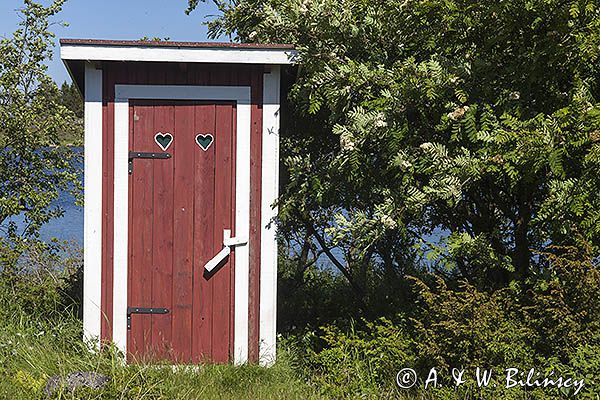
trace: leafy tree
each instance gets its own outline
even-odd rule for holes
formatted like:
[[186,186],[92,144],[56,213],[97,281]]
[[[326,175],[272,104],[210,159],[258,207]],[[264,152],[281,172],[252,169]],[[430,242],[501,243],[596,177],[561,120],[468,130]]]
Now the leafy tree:
[[84,104],[83,99],[79,90],[76,86],[74,82],[68,83],[64,81],[60,88],[58,103],[62,105],[72,112],[71,118],[67,126],[68,130],[62,134],[61,141],[62,144],[77,145],[83,145],[84,117]]
[[62,129],[57,133],[58,141],[61,145],[76,146],[80,146],[83,144],[84,122],[84,107],[83,100],[75,83],[70,83],[64,82],[59,88],[53,81],[49,80],[40,84],[40,91],[44,91],[47,101],[66,107],[71,113],[65,116],[67,120],[63,125]]
[[[391,0],[387,1],[307,0],[218,0],[222,16],[208,22],[211,36],[229,35],[242,42],[293,43],[300,52],[300,60],[290,98],[293,116],[284,127],[285,138],[283,150],[288,178],[279,203],[283,233],[302,230],[309,247],[319,244],[313,254],[323,251],[359,290],[365,283],[365,271],[373,267],[392,278],[410,272],[413,257],[425,254],[431,259],[425,265],[447,275],[464,277],[484,287],[504,286],[513,279],[524,280],[544,271],[548,263],[536,254],[548,245],[573,245],[579,238],[590,243],[597,255],[600,248],[600,102],[600,7],[596,0],[512,0],[497,2],[473,0]],[[335,245],[345,250],[345,262],[328,250]],[[199,3],[191,0],[188,13]]]
[[71,111],[75,114],[76,117],[80,118],[84,118],[84,109],[83,100],[80,93],[78,88],[76,87],[75,83],[67,83],[66,81],[61,85],[60,92],[60,102]]
[[[55,202],[63,190],[77,191],[79,187],[78,175],[73,162],[75,155],[70,149],[60,146],[60,137],[62,133],[70,131],[75,115],[59,101],[60,91],[46,74],[47,68],[44,62],[52,57],[53,34],[49,30],[50,24],[49,19],[61,10],[64,0],[57,0],[47,7],[30,0],[24,0],[24,6],[19,12],[22,17],[19,27],[11,37],[0,40],[0,258],[0,263],[3,275],[12,273],[19,257],[32,241],[38,239],[40,226],[52,219],[61,216],[63,211]],[[24,217],[24,228],[20,229],[15,220],[16,215]]]

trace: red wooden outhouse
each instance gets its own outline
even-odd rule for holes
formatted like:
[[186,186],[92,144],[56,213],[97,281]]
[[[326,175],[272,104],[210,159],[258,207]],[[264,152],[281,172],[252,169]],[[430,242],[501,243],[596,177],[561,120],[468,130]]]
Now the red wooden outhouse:
[[62,39],[61,56],[72,77],[83,93],[85,104],[84,329],[86,338],[96,343],[113,342],[131,361],[140,359],[165,360],[180,364],[207,362],[260,362],[267,366],[275,360],[277,248],[273,219],[277,211],[273,206],[278,194],[280,81],[281,65],[292,64],[297,53],[288,45],[88,40]]

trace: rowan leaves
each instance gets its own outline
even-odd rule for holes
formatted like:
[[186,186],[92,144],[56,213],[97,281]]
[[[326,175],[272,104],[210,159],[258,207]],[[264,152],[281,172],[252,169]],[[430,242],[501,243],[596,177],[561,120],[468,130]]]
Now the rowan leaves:
[[[280,42],[296,44],[301,58],[289,98],[295,115],[283,131],[293,139],[293,147],[282,150],[316,161],[300,175],[294,166],[280,202],[284,209],[300,208],[306,217],[316,220],[333,236],[342,228],[347,246],[370,246],[382,258],[409,251],[423,233],[436,231],[453,238],[455,263],[475,263],[476,249],[488,254],[489,270],[504,268],[508,256],[521,277],[529,270],[543,267],[532,251],[551,243],[571,244],[579,234],[600,250],[598,212],[600,208],[598,163],[600,158],[597,139],[600,128],[600,7],[592,0],[503,1],[499,2],[431,0],[354,1],[338,0],[242,0],[221,3],[225,14],[208,24],[212,34],[230,33],[243,42]],[[346,210],[344,224],[331,220],[332,210]],[[382,204],[393,225],[375,217]],[[353,234],[370,235],[371,241]]]

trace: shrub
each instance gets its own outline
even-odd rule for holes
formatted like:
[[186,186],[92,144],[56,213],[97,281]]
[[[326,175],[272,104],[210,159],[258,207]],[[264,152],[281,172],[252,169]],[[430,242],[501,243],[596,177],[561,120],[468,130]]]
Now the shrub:
[[[313,337],[313,348],[308,347],[305,366],[310,370],[309,378],[315,387],[319,388],[326,397],[338,398],[350,395],[358,397],[373,396],[384,396],[394,393],[394,386],[389,384],[394,381],[397,371],[407,365],[414,365],[415,359],[415,344],[402,323],[394,323],[384,318],[373,322],[361,321],[361,327],[353,326],[346,332],[334,326],[323,327],[318,337]],[[310,334],[303,339],[309,338]]]
[[[372,322],[361,321],[345,330],[331,323],[318,331],[291,338],[305,348],[303,367],[306,374],[324,395],[338,398],[371,398],[413,396],[420,398],[453,399],[457,398],[552,399],[574,395],[574,388],[505,388],[505,368],[516,368],[527,371],[533,367],[544,377],[554,371],[554,375],[586,380],[580,397],[596,399],[600,377],[600,297],[598,291],[600,280],[597,262],[588,248],[582,248],[551,248],[541,256],[548,258],[548,268],[545,274],[520,284],[513,283],[510,287],[488,292],[479,290],[467,282],[446,282],[438,276],[409,277],[413,303],[392,319],[381,318]],[[401,368],[414,368],[420,378],[420,387],[431,368],[436,368],[442,388],[403,393],[396,390],[395,375]],[[494,371],[491,384],[480,389],[473,378],[477,367]],[[455,391],[453,387],[452,368],[463,369],[468,380]]]
[[30,246],[21,254],[15,268],[8,272],[0,274],[0,298],[9,306],[0,311],[0,316],[4,315],[8,318],[21,313],[31,319],[50,319],[68,312],[79,316],[82,291],[83,264],[82,250],[78,244],[71,242],[57,242],[47,243],[31,241]]

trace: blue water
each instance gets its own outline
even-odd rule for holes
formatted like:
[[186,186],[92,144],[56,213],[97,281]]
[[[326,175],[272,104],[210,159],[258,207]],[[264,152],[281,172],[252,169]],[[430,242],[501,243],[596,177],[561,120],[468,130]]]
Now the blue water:
[[[54,207],[59,206],[64,212],[62,217],[50,221],[41,228],[40,233],[40,238],[45,241],[49,241],[55,238],[62,241],[66,240],[70,241],[74,241],[83,246],[83,226],[84,222],[83,213],[83,207],[79,206],[75,204],[75,198],[68,192],[61,192],[59,198],[51,205]],[[9,219],[16,223],[19,231],[24,228],[24,218],[22,214]],[[83,186],[83,165],[80,161],[76,166],[80,174],[81,183]],[[78,147],[73,149],[75,152],[82,153],[84,148]]]
[[83,214],[83,207],[75,205],[75,199],[68,193],[62,193],[61,197],[59,198],[58,203],[64,210],[64,215],[60,218],[52,220],[43,226],[40,232],[42,240],[47,241],[53,238],[56,238],[60,240],[73,240],[82,245],[83,245],[83,227],[84,223]]

